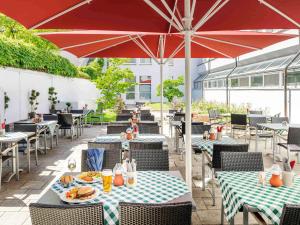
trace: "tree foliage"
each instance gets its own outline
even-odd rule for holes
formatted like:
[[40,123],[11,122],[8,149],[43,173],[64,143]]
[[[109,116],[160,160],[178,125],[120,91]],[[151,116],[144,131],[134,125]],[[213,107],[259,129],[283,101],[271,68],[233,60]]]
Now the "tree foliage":
[[[163,85],[163,94],[166,99],[167,97],[168,102],[170,102],[171,103],[173,101],[174,97],[180,98],[184,96],[183,92],[180,90],[180,86],[184,85],[184,80],[183,76],[179,76],[178,79],[168,79],[164,80]],[[161,87],[160,83],[157,87],[156,92],[157,92],[157,96],[160,96],[161,94]]]
[[95,81],[97,87],[100,91],[101,97],[97,100],[102,105],[103,109],[112,109],[116,105],[119,96],[127,91],[127,89],[135,85],[135,82],[133,82],[134,76],[133,72],[129,69],[120,67],[127,59],[109,59],[109,65],[105,72],[101,72]]
[[79,71],[84,73],[88,75],[91,80],[96,80],[97,78],[102,72],[104,64],[104,59],[102,58],[98,58],[96,59],[95,59],[86,66],[82,67],[79,67]]

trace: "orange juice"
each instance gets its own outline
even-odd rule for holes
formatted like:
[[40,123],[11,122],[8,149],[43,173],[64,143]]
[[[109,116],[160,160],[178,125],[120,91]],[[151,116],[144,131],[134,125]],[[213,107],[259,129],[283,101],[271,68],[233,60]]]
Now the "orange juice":
[[102,171],[102,175],[103,187],[103,192],[106,193],[110,193],[112,189],[112,170],[110,169],[106,169]]

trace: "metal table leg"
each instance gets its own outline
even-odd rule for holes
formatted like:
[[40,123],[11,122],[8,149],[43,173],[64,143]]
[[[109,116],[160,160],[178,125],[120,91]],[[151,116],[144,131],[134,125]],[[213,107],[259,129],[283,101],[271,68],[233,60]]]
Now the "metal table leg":
[[202,191],[205,191],[206,184],[205,177],[205,165],[206,161],[205,158],[206,158],[203,151],[202,152]]

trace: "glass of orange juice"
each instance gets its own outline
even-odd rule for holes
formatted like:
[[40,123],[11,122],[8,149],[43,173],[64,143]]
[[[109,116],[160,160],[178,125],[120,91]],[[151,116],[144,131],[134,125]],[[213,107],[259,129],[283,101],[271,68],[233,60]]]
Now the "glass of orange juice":
[[110,169],[104,169],[102,172],[103,189],[103,192],[106,193],[110,193],[112,189],[112,170]]

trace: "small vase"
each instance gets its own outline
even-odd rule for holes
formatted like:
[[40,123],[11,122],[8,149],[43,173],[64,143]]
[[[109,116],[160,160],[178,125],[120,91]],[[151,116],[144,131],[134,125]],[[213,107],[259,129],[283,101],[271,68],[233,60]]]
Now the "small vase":
[[217,140],[220,141],[222,140],[222,132],[217,132]]
[[282,178],[283,184],[284,186],[289,187],[293,186],[294,176],[295,175],[294,172],[290,171],[283,171],[282,174]]
[[283,185],[282,178],[281,180],[280,175],[276,174],[272,174],[272,176],[270,180],[270,183],[272,187],[281,187]]
[[215,133],[210,133],[209,136],[209,140],[215,140],[216,138],[216,137]]
[[132,187],[136,186],[137,182],[137,173],[135,172],[127,172],[127,177],[126,186],[128,187]]
[[124,184],[124,180],[122,174],[121,173],[119,174],[115,174],[114,181],[113,180],[114,186],[123,186]]

